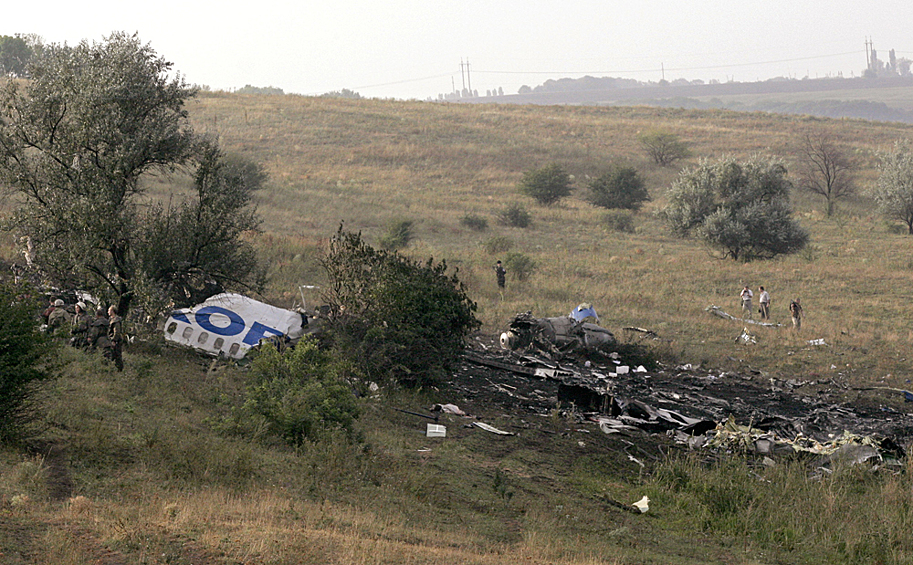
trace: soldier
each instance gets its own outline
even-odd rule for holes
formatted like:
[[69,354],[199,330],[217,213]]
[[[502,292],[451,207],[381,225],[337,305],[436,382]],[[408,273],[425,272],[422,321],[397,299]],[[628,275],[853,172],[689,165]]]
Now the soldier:
[[88,346],[88,332],[91,319],[87,311],[87,307],[85,303],[81,301],[75,305],[75,313],[72,324],[70,344],[75,347],[84,348]]
[[496,275],[497,285],[502,291],[505,287],[505,282],[506,270],[502,265],[502,261],[498,260],[494,268]]
[[65,305],[63,299],[56,299],[54,302],[53,308],[48,315],[48,325],[51,331],[57,330],[60,328],[65,328],[71,325],[71,314],[65,309]]
[[109,328],[108,333],[108,337],[111,344],[111,359],[115,364],[118,371],[122,371],[124,366],[122,355],[123,333],[123,319],[117,315],[117,309],[112,305],[108,310],[109,317],[108,322]]

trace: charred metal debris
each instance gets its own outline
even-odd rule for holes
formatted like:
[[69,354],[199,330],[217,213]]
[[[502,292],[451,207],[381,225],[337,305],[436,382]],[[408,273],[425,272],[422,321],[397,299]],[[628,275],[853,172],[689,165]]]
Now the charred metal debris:
[[[627,363],[615,348],[620,346],[608,330],[573,318],[533,318],[529,312],[516,315],[500,338],[500,348],[479,338],[477,346],[465,354],[464,373],[474,373],[472,366],[489,368],[481,374],[486,388],[502,395],[505,403],[545,414],[557,408],[572,408],[581,421],[592,422],[606,434],[663,434],[693,449],[703,448],[755,454],[767,461],[778,455],[800,452],[822,457],[821,467],[826,467],[837,461],[883,465],[896,463],[903,458],[913,438],[913,416],[886,406],[847,403],[842,397],[850,389],[829,378],[811,381],[779,380],[754,370],[744,374],[722,372],[690,365],[667,367],[657,363],[649,369]],[[633,327],[642,337],[657,338],[655,332]]]

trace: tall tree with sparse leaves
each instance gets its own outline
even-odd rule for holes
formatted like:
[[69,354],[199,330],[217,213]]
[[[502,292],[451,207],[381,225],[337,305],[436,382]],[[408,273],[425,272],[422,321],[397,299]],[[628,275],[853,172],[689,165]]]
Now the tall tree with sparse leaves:
[[857,165],[848,153],[837,144],[831,136],[821,133],[814,134],[810,133],[803,136],[798,157],[798,184],[799,188],[820,196],[825,200],[825,215],[830,218],[835,210],[837,202],[850,196],[856,191],[852,175]]

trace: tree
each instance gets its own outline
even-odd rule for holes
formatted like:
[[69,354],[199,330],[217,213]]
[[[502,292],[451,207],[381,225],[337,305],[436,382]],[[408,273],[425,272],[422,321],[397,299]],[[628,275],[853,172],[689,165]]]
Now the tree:
[[661,131],[651,131],[641,134],[638,138],[640,144],[652,161],[658,165],[665,167],[676,161],[689,157],[691,153],[686,143],[680,140],[677,135]]
[[674,233],[683,237],[696,236],[712,248],[735,260],[748,260],[792,253],[804,248],[808,241],[808,234],[793,220],[789,200],[790,184],[785,166],[780,161],[754,157],[746,162],[740,163],[731,158],[724,158],[715,162],[703,161],[698,167],[683,171],[669,190],[669,203],[661,214]]
[[346,359],[358,365],[361,373],[377,378],[388,378],[407,384],[429,383],[444,377],[458,359],[466,337],[481,325],[475,317],[476,304],[469,299],[465,287],[454,273],[448,275],[446,262],[436,263],[431,259],[424,263],[416,262],[389,251],[375,249],[365,243],[359,234],[344,231],[341,225],[321,261],[331,284],[323,296],[333,313],[329,322],[331,337],[338,352]]
[[14,36],[0,36],[0,72],[15,77],[21,77],[25,76],[26,67],[32,55],[32,49],[26,39],[18,35]]
[[538,169],[529,170],[524,173],[518,188],[521,193],[531,197],[543,205],[550,206],[570,194],[572,190],[570,176],[559,164],[553,163]]
[[589,183],[590,195],[590,202],[595,205],[606,208],[617,208],[633,210],[639,210],[643,202],[651,200],[643,182],[635,168],[615,164],[609,171],[594,179]]
[[826,217],[832,217],[837,202],[853,194],[855,190],[852,174],[856,167],[854,162],[827,134],[805,134],[799,153],[798,187],[824,197]]
[[3,283],[0,287],[0,319],[4,320],[0,327],[0,442],[12,439],[29,417],[29,401],[35,391],[34,386],[49,376],[44,360],[51,351],[49,335],[39,331],[35,316],[40,307],[35,301],[23,297],[23,288]]
[[872,195],[880,212],[889,219],[897,220],[906,224],[908,228],[908,234],[913,235],[913,156],[911,152],[909,140],[896,142],[892,151],[881,154],[878,166],[879,176],[872,190]]
[[135,292],[146,310],[158,311],[162,305],[155,298],[179,307],[190,306],[228,288],[244,287],[258,289],[262,286],[265,274],[258,266],[254,247],[242,238],[245,233],[258,231],[260,222],[256,212],[250,205],[253,192],[261,187],[266,177],[261,166],[238,155],[225,156],[210,139],[199,143],[194,181],[194,197],[178,204],[153,204],[138,218],[133,249],[136,270],[146,278],[158,292],[153,294]]
[[[159,231],[160,241],[192,234],[187,217],[178,231],[166,234],[176,216],[153,211],[145,216],[139,213],[145,175],[173,171],[184,165],[196,165],[197,218],[214,222],[229,220],[233,207],[246,202],[242,197],[217,193],[235,186],[219,176],[215,153],[194,135],[183,103],[196,93],[179,75],[168,77],[172,66],[136,37],[117,32],[99,43],[82,42],[77,46],[45,45],[28,66],[29,82],[7,81],[0,94],[0,182],[22,196],[22,205],[9,224],[32,245],[37,262],[53,283],[65,288],[76,285],[116,301],[120,312],[127,313],[140,281],[154,281],[159,275],[142,271],[148,267],[139,243],[149,245],[148,233]],[[247,265],[221,264],[230,280],[245,279]],[[231,248],[232,241],[220,241],[222,250]],[[148,225],[159,219],[166,225]],[[238,223],[245,224],[244,212]],[[200,268],[188,263],[187,269]]]

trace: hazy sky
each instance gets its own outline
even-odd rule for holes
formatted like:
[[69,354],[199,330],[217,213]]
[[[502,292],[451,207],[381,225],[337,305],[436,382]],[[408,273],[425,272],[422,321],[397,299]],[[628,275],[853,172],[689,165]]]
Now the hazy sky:
[[[470,85],[481,94],[500,87],[505,94],[516,93],[521,85],[537,86],[549,79],[589,75],[631,78],[644,81],[684,79],[752,81],[778,77],[858,76],[865,67],[865,41],[870,38],[882,61],[893,48],[898,56],[913,59],[910,3],[892,0],[868,3],[848,0],[767,0],[763,2],[712,0],[460,0],[326,0],[218,2],[193,0],[49,2],[12,2],[0,14],[0,36],[35,32],[47,43],[77,44],[80,40],[99,41],[114,31],[136,32],[192,83],[229,91],[246,85],[279,87],[286,92],[312,95],[347,88],[368,97],[425,99]],[[468,76],[461,72],[461,62],[468,62]]]

